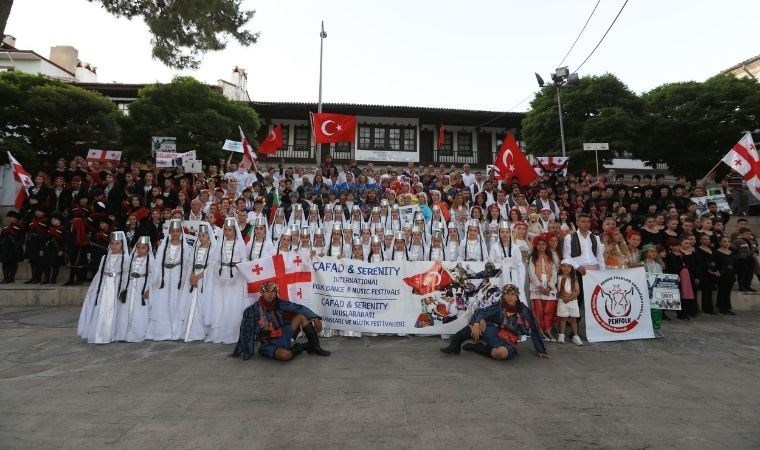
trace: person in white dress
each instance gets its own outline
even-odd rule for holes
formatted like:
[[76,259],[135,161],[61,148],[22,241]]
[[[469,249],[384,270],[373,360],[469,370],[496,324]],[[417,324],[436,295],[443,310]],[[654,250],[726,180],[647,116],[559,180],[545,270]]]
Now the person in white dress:
[[445,245],[445,251],[449,260],[453,260],[451,258],[455,258],[454,260],[458,260],[459,247],[461,242],[460,235],[457,225],[453,222],[449,222],[447,226],[448,228],[448,232],[446,236]]
[[[445,246],[443,235],[440,230],[436,230],[431,237],[430,245],[426,248],[425,253],[425,260],[430,261],[448,261]],[[456,253],[453,256],[453,261],[456,261]]]
[[208,342],[230,344],[237,343],[243,310],[249,306],[250,302],[247,293],[247,285],[246,281],[239,271],[237,265],[246,259],[246,248],[236,221],[228,219],[224,221],[223,233],[213,254],[213,296],[214,302],[211,328],[206,340]]
[[334,221],[332,228],[330,236],[330,241],[326,247],[325,255],[333,257],[340,258],[344,256],[343,249],[342,224]]
[[151,272],[155,267],[155,259],[153,254],[151,241],[149,236],[140,236],[131,254],[127,270],[125,274],[126,284],[121,292],[117,306],[116,341],[141,342],[145,339],[149,322],[150,307],[149,302]]
[[313,241],[310,254],[312,258],[325,256],[325,237],[324,232],[321,228],[314,230]]
[[[187,274],[186,266],[191,260],[191,247],[185,242],[181,220],[172,220],[169,224],[168,236],[164,237],[156,252],[156,263],[154,268],[151,272],[152,279],[150,291],[150,320],[145,339],[157,341],[166,340],[178,340],[182,338],[184,321],[187,316],[187,311],[182,311],[182,300],[184,279]],[[234,218],[229,219],[236,222]]]
[[181,297],[182,301],[189,304],[181,309],[187,312],[182,339],[186,342],[204,340],[211,328],[214,302],[213,277],[214,266],[212,257],[216,249],[216,237],[209,223],[199,224],[197,239],[192,249],[191,264],[187,281],[184,285],[185,292]]
[[481,228],[480,223],[476,220],[471,220],[467,222],[465,239],[461,243],[458,252],[458,261],[486,261],[488,257],[487,251],[487,247],[481,235]]
[[407,261],[409,260],[405,236],[403,231],[397,231],[394,236],[393,248],[389,259],[395,261]]
[[409,261],[425,261],[425,247],[423,234],[424,232],[424,226],[422,227],[415,225],[412,229],[411,237],[407,253]]
[[267,232],[266,219],[259,218],[254,221],[254,233],[252,238],[246,246],[246,259],[251,261],[273,255],[275,252],[275,246],[271,240],[267,239],[266,232]]
[[[501,285],[513,284],[519,286],[524,285],[527,273],[526,266],[523,262],[521,250],[513,241],[511,237],[511,227],[506,220],[499,222],[498,229],[498,239],[492,246],[490,253],[489,260],[497,264],[501,264]],[[520,299],[523,303],[528,304],[525,291],[520,291]]]
[[127,253],[128,243],[124,232],[119,231],[111,233],[109,247],[106,255],[101,258],[98,270],[87,292],[79,318],[77,334],[89,343],[106,344],[114,341],[116,329],[116,307],[125,276],[124,272],[128,269],[129,258]]
[[368,262],[375,263],[381,262],[385,260],[385,255],[383,249],[383,245],[381,237],[377,235],[373,235],[371,238],[370,248],[369,253],[367,259]]

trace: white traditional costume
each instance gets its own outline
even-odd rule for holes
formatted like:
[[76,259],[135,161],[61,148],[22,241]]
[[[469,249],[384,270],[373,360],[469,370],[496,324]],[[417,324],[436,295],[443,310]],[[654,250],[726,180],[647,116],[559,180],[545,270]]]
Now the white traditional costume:
[[[140,236],[131,254],[128,265],[128,269],[124,276],[126,283],[120,295],[117,305],[117,319],[115,341],[142,342],[145,338],[150,318],[149,298],[150,293],[151,271],[155,270],[155,261],[150,236]],[[137,251],[137,245],[147,245],[147,253],[141,257]]]
[[[191,254],[191,266],[188,270],[188,280],[184,284],[184,292],[181,298],[184,304],[182,310],[187,312],[184,322],[184,328],[182,332],[182,339],[186,342],[200,340],[204,340],[211,328],[214,303],[213,274],[215,266],[212,255],[216,252],[216,237],[210,224],[204,223],[199,226],[198,234],[205,233],[210,237],[207,245],[203,245],[198,237],[193,247]],[[191,284],[189,278],[193,275],[198,276],[202,275],[197,281],[195,287]]]

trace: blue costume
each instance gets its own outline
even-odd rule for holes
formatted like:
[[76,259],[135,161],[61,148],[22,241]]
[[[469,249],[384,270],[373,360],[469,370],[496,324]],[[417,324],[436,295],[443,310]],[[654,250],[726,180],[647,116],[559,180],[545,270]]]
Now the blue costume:
[[517,343],[522,335],[530,335],[535,350],[540,353],[547,353],[537,327],[536,322],[531,310],[525,304],[518,302],[511,316],[505,306],[501,301],[486,307],[476,310],[470,321],[471,325],[485,319],[486,327],[481,338],[489,349],[497,347],[507,347],[509,351],[508,360],[517,356]]
[[[265,357],[274,358],[276,350],[282,348],[288,350],[292,349],[291,342],[294,337],[290,319],[294,316],[300,314],[310,320],[320,318],[315,313],[305,306],[276,298],[271,302],[266,302],[261,299],[244,310],[240,331],[240,335],[233,354],[235,356],[243,355],[244,361],[252,358],[254,354],[254,341],[260,341],[259,354]],[[310,323],[308,332],[313,328]],[[313,344],[309,338],[309,345]],[[304,329],[308,337],[309,333]]]

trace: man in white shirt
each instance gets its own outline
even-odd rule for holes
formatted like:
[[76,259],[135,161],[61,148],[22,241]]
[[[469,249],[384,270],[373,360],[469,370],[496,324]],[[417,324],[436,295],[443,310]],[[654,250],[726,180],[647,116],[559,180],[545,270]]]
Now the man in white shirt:
[[476,180],[476,175],[471,172],[471,168],[469,164],[463,164],[463,172],[461,175],[463,183],[468,189],[474,184]]
[[241,191],[243,187],[249,186],[249,175],[243,167],[238,167],[238,165],[234,163],[230,163],[230,172],[225,173],[224,178],[225,179],[229,180],[233,178],[237,180],[237,186]]
[[565,237],[563,247],[563,254],[566,259],[569,259],[579,276],[580,288],[581,294],[578,299],[581,306],[585,303],[582,279],[587,270],[605,270],[604,252],[605,248],[599,237],[590,232],[590,219],[587,213],[579,213],[576,217],[576,221],[577,231],[569,234]]

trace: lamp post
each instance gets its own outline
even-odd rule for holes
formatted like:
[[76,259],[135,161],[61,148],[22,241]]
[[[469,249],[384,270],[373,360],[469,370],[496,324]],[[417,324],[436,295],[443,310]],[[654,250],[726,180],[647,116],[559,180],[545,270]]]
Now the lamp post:
[[[556,94],[558,107],[561,141],[562,156],[566,158],[566,147],[564,131],[560,89],[563,86],[577,86],[579,83],[579,78],[577,73],[569,73],[567,66],[555,69],[555,73],[551,74],[552,83],[556,88]],[[544,87],[546,85],[542,77],[537,73],[534,74],[540,87]]]

